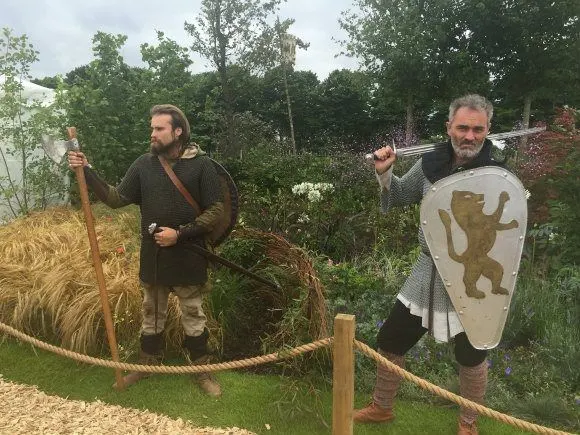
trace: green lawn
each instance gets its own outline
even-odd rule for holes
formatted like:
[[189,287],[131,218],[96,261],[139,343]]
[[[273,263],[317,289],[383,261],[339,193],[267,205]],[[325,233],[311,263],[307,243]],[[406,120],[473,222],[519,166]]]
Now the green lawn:
[[[200,426],[230,427],[235,426],[248,429],[260,434],[330,434],[332,399],[332,392],[328,387],[321,392],[323,418],[330,427],[325,426],[315,414],[307,410],[313,403],[303,402],[301,408],[282,403],[280,399],[282,393],[280,377],[273,375],[259,375],[236,371],[216,373],[224,392],[220,399],[210,399],[201,393],[187,375],[156,375],[122,392],[113,391],[114,374],[111,369],[80,364],[8,338],[0,343],[0,373],[6,380],[38,386],[45,393],[87,401],[99,399],[106,403],[152,411],[176,418],[180,417]],[[422,403],[398,401],[395,411],[398,419],[387,425],[355,425],[354,434],[388,433],[393,434],[455,434],[457,411],[454,407],[435,407]],[[497,421],[481,418],[480,434],[518,434],[523,432]],[[364,405],[368,399],[368,394],[357,394],[356,406]]]

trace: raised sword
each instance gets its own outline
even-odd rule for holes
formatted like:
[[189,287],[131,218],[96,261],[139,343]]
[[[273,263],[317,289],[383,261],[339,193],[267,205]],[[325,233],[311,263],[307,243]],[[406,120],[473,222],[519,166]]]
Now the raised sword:
[[[416,156],[445,147],[447,145],[447,141],[441,142],[414,146],[403,148],[397,148],[396,153],[397,157],[405,157]],[[535,127],[533,128],[521,129],[508,132],[491,134],[486,137],[491,140],[500,140],[539,133],[546,130],[546,127]],[[371,162],[378,159],[374,153],[369,153],[364,156],[366,160]]]

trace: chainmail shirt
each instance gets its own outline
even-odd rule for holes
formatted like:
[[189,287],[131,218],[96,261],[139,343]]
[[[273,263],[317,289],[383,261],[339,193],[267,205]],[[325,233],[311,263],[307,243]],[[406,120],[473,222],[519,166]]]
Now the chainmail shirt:
[[[207,259],[190,248],[192,243],[203,244],[203,236],[193,240],[179,240],[175,246],[159,248],[148,231],[149,224],[156,223],[160,227],[179,228],[196,222],[197,214],[169,178],[156,155],[148,153],[141,156],[131,165],[120,184],[116,188],[106,185],[99,196],[109,205],[115,208],[132,203],[139,205],[141,213],[140,231],[141,235],[140,268],[139,277],[144,283],[151,284],[155,283],[168,286],[204,284],[207,279]],[[193,158],[179,158],[173,162],[173,170],[177,176],[203,211],[223,200],[218,176],[213,163],[208,157],[201,153]],[[99,181],[93,170],[84,170],[89,175],[87,179],[98,194]],[[204,222],[206,227],[211,223]]]

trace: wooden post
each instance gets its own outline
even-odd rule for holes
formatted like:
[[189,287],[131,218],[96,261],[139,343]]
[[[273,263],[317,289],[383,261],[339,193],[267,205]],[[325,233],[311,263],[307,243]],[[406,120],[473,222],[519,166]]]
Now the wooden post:
[[[92,213],[89,200],[87,184],[85,179],[83,166],[75,168],[75,172],[79,188],[82,208],[85,219],[92,257],[92,261],[95,269],[98,286],[107,336],[113,362],[119,362],[118,350],[112,317],[100,255]],[[122,375],[120,369],[115,369],[116,387],[117,390],[123,390],[125,387]],[[76,138],[76,129],[70,126],[67,130],[70,141]]]
[[332,431],[333,435],[353,435],[353,429],[354,383],[354,347],[355,315],[338,314],[335,318],[334,327],[333,362],[333,422]]

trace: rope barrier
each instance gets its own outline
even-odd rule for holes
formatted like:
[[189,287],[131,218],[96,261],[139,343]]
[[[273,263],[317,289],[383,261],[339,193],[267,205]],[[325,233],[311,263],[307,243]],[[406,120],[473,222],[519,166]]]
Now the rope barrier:
[[180,366],[150,365],[143,365],[117,362],[96,358],[81,354],[46,343],[25,334],[1,322],[0,323],[0,330],[5,332],[23,341],[34,345],[40,348],[77,361],[98,366],[151,373],[182,374],[205,372],[210,372],[249,367],[261,364],[273,362],[293,357],[325,347],[330,346],[333,338],[326,338],[291,349],[256,357],[246,359],[215,364]]
[[[231,369],[250,367],[256,365],[273,362],[293,357],[332,345],[333,337],[326,338],[291,349],[247,359],[216,364],[180,366],[145,365],[122,363],[96,358],[81,354],[46,343],[25,334],[5,324],[0,321],[0,330],[18,339],[50,352],[81,362],[111,368],[152,373],[174,373],[183,374],[203,372],[212,372]],[[534,424],[496,411],[443,389],[397,366],[365,344],[354,339],[354,348],[370,357],[378,363],[383,365],[401,377],[436,395],[440,396],[459,405],[476,411],[480,414],[527,431],[543,434],[570,435],[569,433]]]
[[515,418],[491,409],[443,389],[407,371],[393,363],[365,344],[355,340],[354,345],[356,349],[369,356],[378,363],[383,365],[401,377],[414,383],[420,387],[434,394],[438,395],[459,405],[477,411],[479,414],[487,416],[524,430],[544,434],[569,435],[569,433],[553,429],[530,423],[520,419]]

